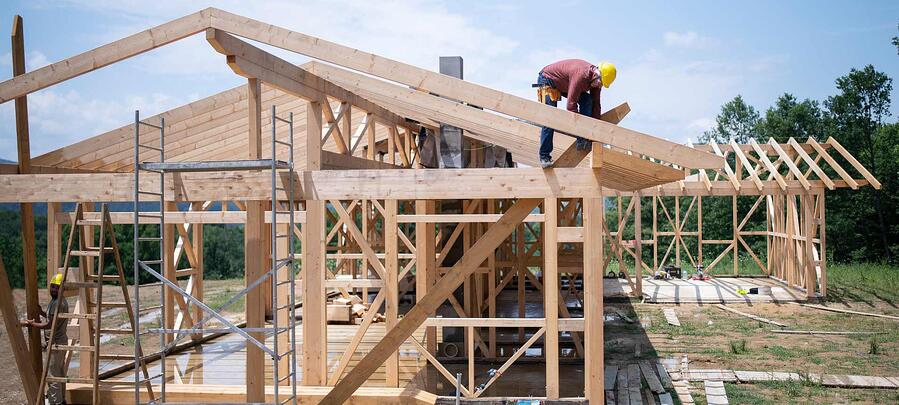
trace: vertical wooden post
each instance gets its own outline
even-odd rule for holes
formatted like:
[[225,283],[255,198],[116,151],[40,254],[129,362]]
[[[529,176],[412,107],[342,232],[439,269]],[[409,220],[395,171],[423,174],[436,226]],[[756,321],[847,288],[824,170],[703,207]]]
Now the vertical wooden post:
[[[192,244],[196,258],[195,261],[193,278],[194,282],[193,295],[198,299],[202,301],[204,298],[204,266],[203,223],[192,224],[191,234]],[[194,313],[193,318],[197,320],[202,319],[204,315],[203,310],[197,306],[194,306]],[[203,203],[201,202],[194,203],[195,210],[201,210]]]
[[[435,259],[436,243],[434,231],[434,224],[426,222],[416,222],[416,303],[426,296],[428,291],[433,284],[436,272],[435,265]],[[436,353],[437,344],[436,339],[437,327],[428,327],[426,330],[426,342],[425,346],[432,354]],[[434,213],[434,202],[426,200],[416,200],[416,213],[420,215],[430,214]]]
[[603,288],[602,265],[604,260],[602,227],[604,219],[603,197],[585,197],[583,201],[584,241],[584,308],[586,351],[585,360],[585,393],[588,400],[592,403],[604,404],[604,359],[603,316]]
[[[488,284],[487,295],[488,317],[492,318],[496,318],[496,288],[497,284],[496,259],[496,250],[488,258],[488,263],[487,286]],[[496,358],[496,328],[492,327],[488,329],[488,356],[492,358]],[[496,213],[497,204],[497,200],[487,200],[487,209],[490,214]]]
[[824,189],[821,189],[818,194],[819,224],[819,237],[820,243],[819,256],[821,272],[820,293],[822,297],[826,297],[827,291],[827,269],[826,246],[826,234],[825,230],[826,226],[826,204],[825,206],[826,198]]
[[[36,248],[32,205],[28,203],[21,203],[20,208],[20,214],[22,238],[22,252],[24,272],[26,299],[26,315],[28,319],[37,319],[40,312],[38,297],[37,267],[36,260]],[[15,99],[16,140],[17,144],[18,174],[30,174],[30,146],[27,103],[26,95]],[[25,74],[24,27],[21,15],[16,15],[13,19],[13,26],[11,36],[11,41],[13,76]],[[42,339],[40,331],[34,328],[29,328],[28,337],[31,358],[36,378],[41,375],[42,367]]]
[[[326,270],[325,247],[325,201],[306,200],[306,222],[303,228],[304,242],[302,254],[303,273],[302,277],[303,295],[303,363],[303,385],[325,385],[327,381],[327,323],[326,312],[327,308],[324,283]],[[322,102],[308,102],[306,109],[306,155],[306,170],[321,170]]]
[[640,192],[635,192],[631,198],[636,198],[634,216],[634,227],[635,259],[636,291],[636,296],[641,298],[642,294],[643,262],[642,255],[642,196]]
[[808,299],[812,299],[815,297],[817,280],[813,251],[814,227],[814,194],[804,194],[800,196],[803,207],[803,214],[804,220],[802,223],[804,226],[803,232],[805,237],[804,248],[805,285]]
[[544,242],[543,246],[544,266],[544,278],[543,282],[545,325],[544,348],[546,367],[546,399],[559,399],[559,332],[558,321],[559,289],[558,258],[558,198],[545,198],[544,203]]
[[675,220],[673,225],[675,237],[675,256],[676,266],[680,267],[682,263],[681,258],[681,240],[680,213],[680,196],[674,196],[675,204],[675,214],[674,212]]
[[49,281],[62,266],[61,247],[63,230],[56,217],[58,213],[62,212],[61,207],[61,203],[55,202],[50,202],[47,206],[47,255],[46,278],[49,288]]
[[[385,288],[385,303],[386,329],[390,330],[395,326],[398,320],[398,296],[399,292],[398,279],[399,272],[398,257],[398,228],[397,215],[398,207],[397,200],[385,200],[384,236],[385,240],[385,262],[386,280],[384,280]],[[392,352],[386,363],[386,383],[388,387],[399,387],[398,373],[399,369],[398,352]]]
[[737,197],[735,194],[732,198],[732,215],[733,237],[733,275],[739,275],[739,241],[738,216],[738,212]]
[[[245,282],[248,286],[267,272],[264,266],[266,254],[264,243],[265,225],[264,217],[265,209],[263,201],[246,201],[246,220],[244,232]],[[261,159],[262,153],[261,82],[256,79],[248,79],[247,89],[248,93],[248,140],[249,144],[248,159]],[[265,362],[264,351],[252,344],[246,344],[246,368],[245,373],[247,402],[265,402]],[[246,296],[245,315],[248,328],[265,328],[265,301],[264,285],[249,291]],[[257,340],[264,340],[264,333],[250,333]]]
[[699,266],[703,265],[703,236],[702,214],[703,209],[702,206],[702,196],[697,196],[698,201],[697,202],[698,206],[697,207],[697,260]]
[[[517,291],[518,317],[525,318],[525,276],[524,272],[528,271],[527,260],[525,256],[525,234],[525,226],[523,223],[518,225],[516,233],[516,251],[517,263],[516,267]],[[525,342],[525,332],[524,328],[519,328],[518,332],[519,338],[519,343]]]
[[[171,281],[177,283],[176,273],[178,257],[175,256],[176,244],[178,238],[178,234],[173,223],[166,223],[163,249],[164,249],[164,276]],[[160,287],[165,291],[163,304],[164,320],[164,329],[174,329],[176,324],[175,310],[176,306],[174,292],[168,287]],[[166,202],[161,208],[163,212],[176,211],[178,206],[173,202]],[[171,342],[174,338],[174,334],[164,334],[166,343]]]
[[658,238],[657,217],[658,199],[659,197],[654,195],[653,198],[652,216],[653,218],[652,224],[653,244],[653,270],[654,272],[659,270],[658,255]]

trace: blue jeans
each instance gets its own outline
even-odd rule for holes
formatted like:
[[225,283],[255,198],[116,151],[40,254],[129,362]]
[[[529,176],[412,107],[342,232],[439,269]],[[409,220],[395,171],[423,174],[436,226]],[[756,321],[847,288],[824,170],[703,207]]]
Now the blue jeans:
[[[550,160],[553,147],[553,141],[554,129],[547,127],[542,127],[541,131],[539,155],[542,160]],[[579,113],[583,115],[592,116],[592,97],[588,92],[584,92],[578,96],[578,101],[577,101]],[[545,77],[542,72],[538,76],[537,85],[548,85],[554,87],[553,83],[550,79]],[[547,96],[543,103],[557,108],[557,102],[552,100]],[[569,95],[563,93],[563,96],[568,97]]]

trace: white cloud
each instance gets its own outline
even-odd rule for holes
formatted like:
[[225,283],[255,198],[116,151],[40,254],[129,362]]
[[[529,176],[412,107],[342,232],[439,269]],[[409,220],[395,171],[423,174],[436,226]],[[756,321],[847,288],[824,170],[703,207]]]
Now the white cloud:
[[704,48],[715,44],[717,42],[711,38],[699,35],[699,34],[693,31],[689,31],[681,33],[679,32],[670,31],[664,33],[663,36],[664,43],[668,46],[686,48]]

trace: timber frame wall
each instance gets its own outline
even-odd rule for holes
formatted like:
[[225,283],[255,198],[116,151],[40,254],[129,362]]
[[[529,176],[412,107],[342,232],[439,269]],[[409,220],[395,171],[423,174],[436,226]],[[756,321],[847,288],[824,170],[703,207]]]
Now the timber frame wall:
[[[354,395],[408,396],[403,390],[356,391],[383,364],[388,387],[400,388],[397,348],[410,340],[445,379],[453,378],[437,358],[437,327],[464,328],[469,375],[462,393],[470,398],[482,395],[473,376],[476,356],[505,362],[494,377],[481,383],[488,387],[530,347],[541,340],[546,364],[546,398],[558,398],[560,344],[571,344],[585,363],[584,398],[603,402],[603,276],[613,261],[630,270],[634,293],[641,294],[641,275],[675,259],[716,266],[725,255],[745,252],[765,273],[807,290],[809,296],[826,293],[824,192],[839,187],[881,186],[836,140],[738,145],[679,145],[618,126],[630,109],[623,103],[596,120],[275,26],[209,8],[28,73],[17,68],[15,77],[0,84],[0,103],[16,99],[19,167],[0,166],[0,201],[22,203],[25,256],[33,259],[33,232],[25,215],[29,203],[48,202],[48,274],[60,268],[62,226],[73,221],[61,203],[128,202],[133,196],[132,126],[126,126],[30,159],[25,96],[33,92],[201,32],[237,75],[247,78],[247,84],[147,119],[165,118],[167,161],[225,160],[264,157],[266,112],[274,105],[280,113],[297,115],[297,171],[279,174],[282,187],[293,177],[295,198],[302,201],[293,231],[302,237],[303,354],[299,360],[305,397],[337,404]],[[269,194],[267,173],[218,172],[169,175],[161,186],[147,177],[148,189],[164,187],[171,201],[166,210],[166,277],[187,284],[193,297],[203,300],[203,225],[228,223],[245,224],[246,279],[249,285],[266,265],[267,228],[274,220],[264,207]],[[462,128],[473,143],[470,169],[420,169],[414,136],[422,126],[436,130],[442,123]],[[360,294],[372,303],[350,345],[335,363],[327,362],[326,292]],[[594,141],[590,154],[574,150],[571,138],[558,136],[555,168],[482,168],[484,147],[496,144],[510,151],[519,163],[536,165],[538,126],[544,125]],[[261,351],[247,351],[246,385],[239,398],[216,396],[216,388],[192,387],[193,399],[261,402],[267,399]],[[702,203],[710,198],[733,199],[733,237],[729,240],[702,239]],[[387,334],[352,368],[352,355],[381,307],[386,319]],[[174,323],[166,328],[187,329],[204,314],[170,295],[162,306]],[[295,66],[238,38],[246,38],[324,61]],[[247,296],[247,326],[264,326],[267,300],[261,292]],[[518,318],[497,318],[497,296],[514,285],[517,292]],[[20,373],[40,373],[40,345],[13,341],[33,359],[18,358]],[[544,318],[525,318],[528,284],[542,295]],[[28,314],[37,308],[36,269],[26,259]],[[745,239],[764,236],[768,250],[764,261]],[[573,296],[583,305],[584,318],[572,317],[565,302]],[[511,328],[519,337],[511,346],[498,343],[497,333]],[[737,213],[737,196],[757,198],[749,213]],[[414,290],[415,306],[400,315],[399,299]],[[458,318],[435,318],[435,310],[448,302]],[[129,388],[125,393],[106,391],[107,402],[131,401]],[[765,232],[745,227],[764,209]],[[711,243],[727,246],[712,261],[702,248]],[[615,197],[618,218],[606,218],[610,197]],[[132,223],[131,214],[112,214],[113,223]],[[690,213],[697,216],[698,229],[685,229]],[[12,52],[17,66],[25,52],[21,45]],[[651,226],[641,222],[646,209],[653,211]],[[422,326],[427,331],[422,342],[411,336]],[[841,166],[847,163],[862,177],[856,179]],[[21,19],[12,38],[21,38]],[[88,332],[86,324],[79,324],[82,338]],[[176,267],[184,256],[188,267]],[[224,208],[210,212],[217,201]]]

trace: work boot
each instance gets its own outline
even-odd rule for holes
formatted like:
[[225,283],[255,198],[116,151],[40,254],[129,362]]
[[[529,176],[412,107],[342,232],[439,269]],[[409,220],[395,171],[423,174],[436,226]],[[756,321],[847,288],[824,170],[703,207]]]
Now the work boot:
[[590,151],[592,148],[592,141],[588,140],[589,139],[581,138],[580,137],[576,139],[576,148],[577,150],[586,151]]
[[545,169],[548,168],[552,167],[553,163],[552,159],[550,158],[542,158],[541,156],[540,161],[541,167]]

